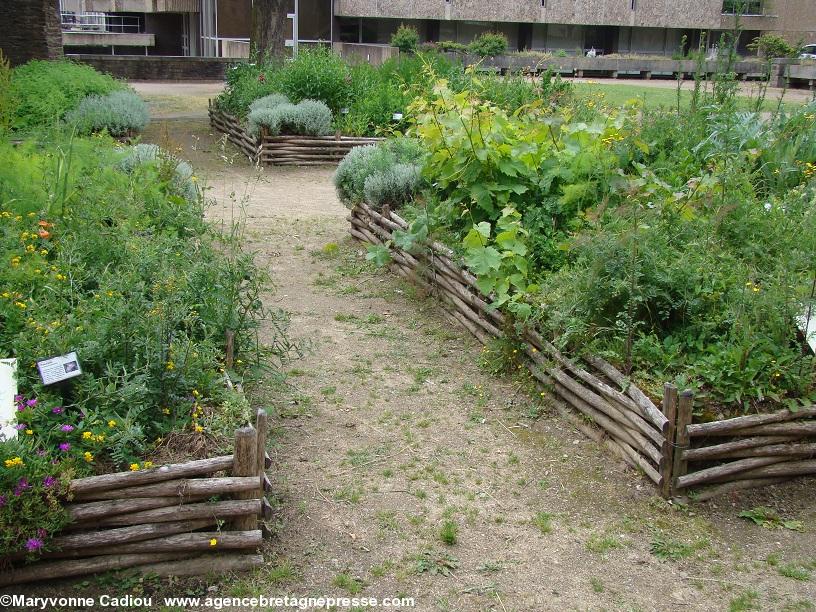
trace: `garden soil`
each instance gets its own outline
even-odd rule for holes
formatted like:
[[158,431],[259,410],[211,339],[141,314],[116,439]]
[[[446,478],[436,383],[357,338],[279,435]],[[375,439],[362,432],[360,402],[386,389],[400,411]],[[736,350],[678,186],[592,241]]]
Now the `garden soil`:
[[[207,215],[216,223],[245,219],[247,246],[272,276],[276,288],[267,297],[267,306],[291,312],[291,334],[305,344],[305,357],[286,366],[290,376],[286,390],[274,383],[252,390],[253,400],[275,412],[271,475],[277,512],[265,553],[268,564],[256,573],[228,577],[212,586],[216,594],[395,597],[415,597],[416,610],[495,611],[581,610],[811,610],[816,602],[816,509],[813,504],[813,480],[802,480],[756,492],[745,492],[686,508],[666,504],[642,475],[624,466],[552,413],[543,398],[512,376],[495,377],[479,366],[490,355],[460,327],[447,320],[433,299],[365,261],[365,248],[348,236],[347,211],[333,193],[332,168],[256,168],[209,129],[205,119],[155,121],[144,139],[170,147],[192,161],[214,202]],[[802,532],[758,526],[738,516],[739,512],[765,505],[802,524]],[[790,578],[799,567],[810,580]]]

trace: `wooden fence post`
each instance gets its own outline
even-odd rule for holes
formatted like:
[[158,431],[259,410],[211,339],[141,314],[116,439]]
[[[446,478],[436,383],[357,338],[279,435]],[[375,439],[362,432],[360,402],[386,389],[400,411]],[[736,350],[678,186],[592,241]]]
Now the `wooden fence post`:
[[662,408],[664,415],[668,420],[668,426],[662,448],[662,458],[660,467],[661,477],[660,492],[662,497],[669,499],[672,492],[672,474],[674,462],[675,442],[675,433],[678,404],[678,392],[677,387],[667,382],[664,388],[664,395]]
[[672,480],[671,493],[672,495],[676,494],[677,488],[676,483],[678,478],[685,475],[688,467],[688,463],[683,456],[683,452],[689,448],[689,437],[687,426],[691,424],[693,416],[692,414],[693,410],[694,394],[692,390],[684,390],[680,396],[677,410],[673,454]]
[[[253,426],[236,429],[233,471],[233,476],[258,477],[258,462],[257,458],[258,444],[258,433]],[[238,531],[252,531],[258,528],[258,520],[256,515],[245,515],[232,520],[232,529]],[[261,497],[259,487],[251,490],[234,494],[236,499],[256,499]]]
[[268,416],[264,409],[258,409],[256,416],[257,446],[256,459],[257,469],[257,473],[260,478],[260,485],[262,488],[263,482],[263,477],[265,473],[265,467],[266,445],[268,429]]

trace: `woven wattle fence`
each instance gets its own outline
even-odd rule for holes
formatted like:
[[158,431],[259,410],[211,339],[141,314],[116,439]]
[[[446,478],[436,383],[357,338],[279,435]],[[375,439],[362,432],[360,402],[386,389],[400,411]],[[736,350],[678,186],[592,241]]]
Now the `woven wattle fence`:
[[259,138],[252,137],[235,117],[219,110],[210,101],[209,112],[211,126],[216,130],[226,135],[227,139],[247,155],[252,162],[270,165],[294,165],[301,166],[324,165],[337,165],[353,147],[379,143],[383,138],[336,136],[271,136],[263,133]]
[[271,518],[271,506],[263,495],[272,488],[265,471],[272,463],[266,452],[267,414],[259,409],[255,425],[236,430],[234,454],[141,470],[101,475],[72,480],[69,490],[71,502],[67,507],[71,522],[49,542],[49,551],[33,562],[27,562],[25,552],[0,558],[0,586],[36,581],[80,576],[93,573],[132,568],[136,573],[179,576],[248,569],[263,564],[263,556],[257,553],[263,541],[258,517]]
[[[551,404],[564,419],[643,474],[656,486],[662,496],[705,500],[722,493],[776,483],[798,476],[816,474],[816,407],[804,408],[795,413],[787,410],[774,414],[749,416],[702,424],[692,424],[693,394],[667,384],[659,407],[610,363],[597,356],[584,356],[579,360],[563,354],[535,329],[527,329],[522,336],[524,363],[532,375],[550,394]],[[507,325],[505,314],[489,306],[491,299],[479,290],[476,277],[460,264],[453,250],[432,240],[408,252],[393,246],[393,231],[408,229],[408,223],[391,210],[376,211],[364,203],[353,208],[348,219],[352,236],[366,243],[388,246],[392,258],[391,269],[438,298],[446,313],[486,345],[492,338],[504,338]]]

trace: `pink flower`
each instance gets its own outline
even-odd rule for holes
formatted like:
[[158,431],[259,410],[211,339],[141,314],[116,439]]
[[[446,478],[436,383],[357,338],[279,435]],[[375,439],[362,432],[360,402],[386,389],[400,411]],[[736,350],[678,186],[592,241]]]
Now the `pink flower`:
[[0,495],[0,508],[4,507],[6,504],[6,502],[7,500],[5,495]]
[[27,425],[22,423],[14,426],[14,430],[15,429],[18,431],[22,431],[26,429],[27,429]]
[[69,451],[71,448],[71,444],[66,442],[59,444],[59,450],[65,452]]
[[20,394],[14,396],[14,402],[19,403],[23,402],[24,398],[24,396]]
[[62,425],[60,429],[64,432],[71,432],[75,429],[73,425],[68,424],[64,424],[66,425]]
[[52,413],[57,414],[62,414],[64,410],[63,407],[58,407],[60,406],[52,408]]
[[56,478],[52,476],[46,476],[43,481],[43,486],[47,488],[49,488],[53,486],[56,482]]
[[41,549],[44,544],[42,540],[38,538],[29,538],[26,543],[26,547],[29,552],[35,552]]
[[47,536],[48,531],[42,528],[38,528],[37,531],[37,537],[43,539]]
[[29,399],[31,400],[27,400],[25,404],[28,407],[33,407],[37,405],[37,399]]

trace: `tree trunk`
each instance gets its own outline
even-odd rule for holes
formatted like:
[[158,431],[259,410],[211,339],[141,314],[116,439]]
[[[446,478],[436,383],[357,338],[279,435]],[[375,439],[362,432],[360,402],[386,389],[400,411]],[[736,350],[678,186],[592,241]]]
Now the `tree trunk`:
[[285,51],[285,42],[287,27],[287,14],[290,2],[283,0],[254,0],[252,10],[251,50],[255,57],[259,59],[275,56],[283,56]]

